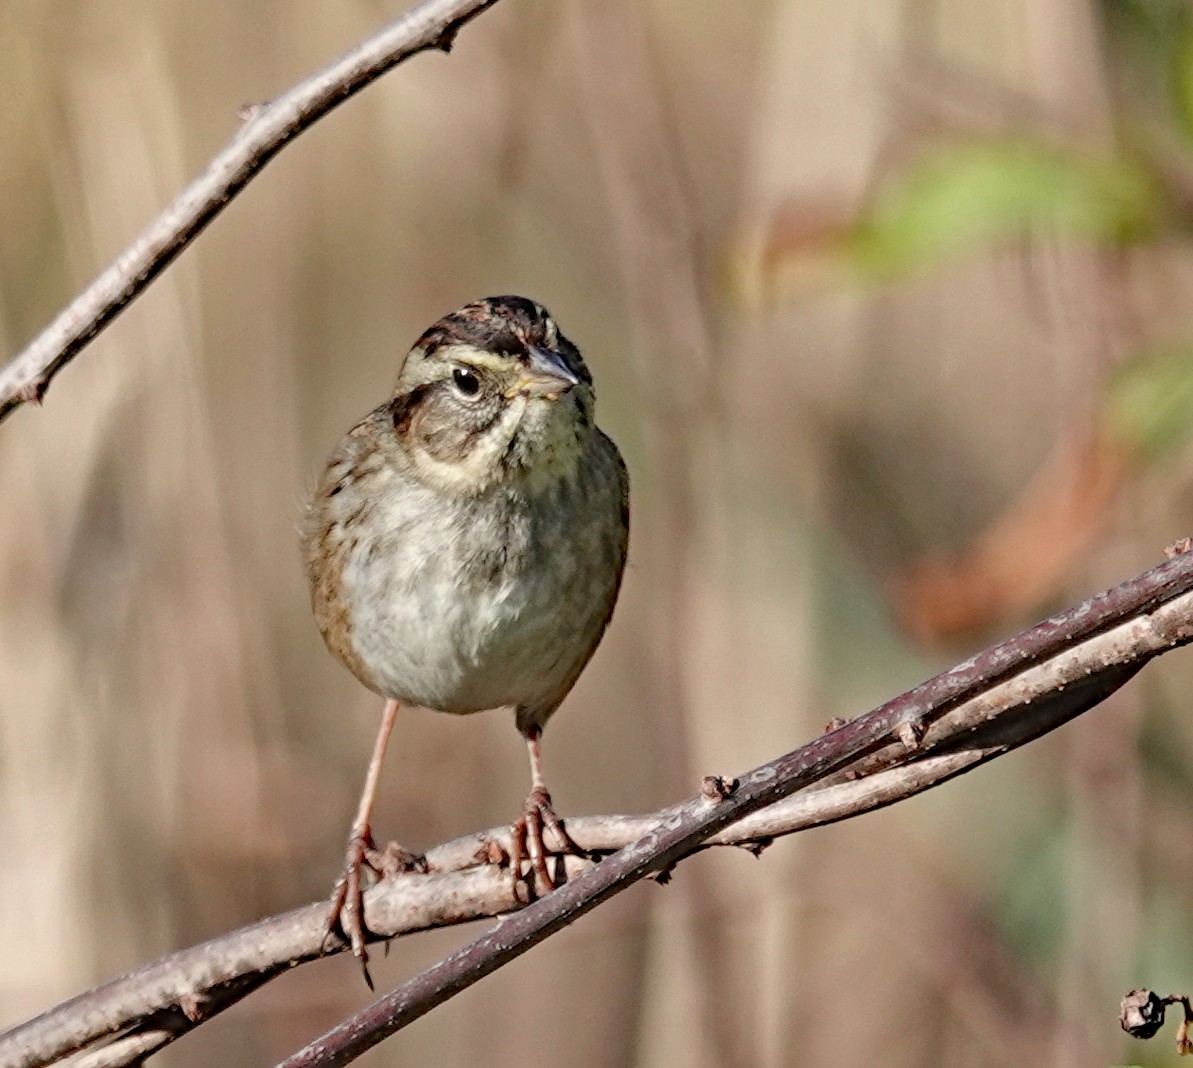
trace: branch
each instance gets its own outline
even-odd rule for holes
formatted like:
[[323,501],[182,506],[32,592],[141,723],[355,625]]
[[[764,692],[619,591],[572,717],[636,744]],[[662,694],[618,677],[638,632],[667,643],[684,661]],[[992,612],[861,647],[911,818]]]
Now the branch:
[[345,100],[406,59],[424,50],[449,51],[459,30],[497,0],[425,0],[390,25],[270,103],[246,109],[245,121],[235,136],[190,186],[23,351],[0,370],[0,422],[19,405],[31,401],[40,403],[55,375],[126,308],[283,147]]
[[[1149,658],[1193,639],[1193,593],[1188,592],[1193,553],[1184,555],[990,649],[792,753],[755,769],[721,793],[706,790],[673,811],[669,818],[608,859],[413,978],[279,1064],[278,1068],[345,1065],[386,1038],[649,874],[665,872],[691,850],[733,822],[870,756],[869,766],[893,766],[939,747],[947,751],[970,744],[1008,748],[1030,741],[1101,701],[1136,673]],[[1155,601],[1176,584],[1182,592],[1165,605]]]
[[[509,850],[508,829],[495,829],[445,844],[427,853],[431,873],[406,875],[371,888],[366,898],[366,927],[380,939],[517,911],[488,934],[377,1003],[348,1044],[333,1036],[286,1064],[341,1064],[642,877],[664,876],[677,861],[711,845],[742,845],[758,852],[774,837],[853,816],[904,799],[1044,734],[1105,699],[1153,657],[1193,639],[1193,554],[1186,553],[986,651],[859,718],[730,784],[711,778],[698,798],[651,815],[570,818],[568,832],[596,857],[618,851],[600,862],[556,855],[552,860],[569,881],[557,891],[527,905],[527,886],[477,856]],[[160,1048],[292,966],[344,949],[342,943],[322,944],[327,904],[321,901],[170,956],[87,992],[0,1036],[1,1068],[36,1068],[122,1031],[123,1035],[96,1055],[95,1066],[134,1063],[150,1049]]]

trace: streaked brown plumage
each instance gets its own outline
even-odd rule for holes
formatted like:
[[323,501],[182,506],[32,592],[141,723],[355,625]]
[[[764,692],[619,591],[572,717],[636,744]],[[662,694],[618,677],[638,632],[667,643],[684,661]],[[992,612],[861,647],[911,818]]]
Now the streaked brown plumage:
[[542,774],[539,739],[543,725],[563,700],[596,648],[613,610],[625,561],[628,533],[628,475],[617,448],[594,424],[592,379],[579,353],[542,307],[522,297],[494,297],[468,305],[438,321],[421,336],[403,365],[394,395],[349,432],[337,446],[306,509],[302,540],[316,620],[327,645],[361,682],[387,699],[385,714],[349,844],[346,869],[333,896],[332,923],[340,922],[362,963],[366,958],[360,900],[362,866],[380,871],[385,858],[375,850],[369,823],[377,777],[396,710],[403,703],[459,714],[510,706],[530,752],[533,786],[515,830],[515,876],[524,848],[536,872],[550,884],[541,841],[544,824],[559,829]]

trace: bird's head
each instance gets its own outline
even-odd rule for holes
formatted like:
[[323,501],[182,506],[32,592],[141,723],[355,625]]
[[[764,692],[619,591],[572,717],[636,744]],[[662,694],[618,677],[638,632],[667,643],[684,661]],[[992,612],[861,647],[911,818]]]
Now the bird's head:
[[391,405],[394,430],[421,478],[441,490],[474,496],[499,483],[520,479],[531,493],[576,470],[584,435],[593,432],[593,381],[578,350],[561,332],[545,308],[523,297],[503,296],[479,300],[443,317],[422,335],[410,352],[402,368]]

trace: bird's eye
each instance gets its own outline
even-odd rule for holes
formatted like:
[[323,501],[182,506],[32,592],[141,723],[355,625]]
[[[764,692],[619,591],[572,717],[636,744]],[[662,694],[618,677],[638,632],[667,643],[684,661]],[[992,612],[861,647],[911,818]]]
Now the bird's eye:
[[475,398],[480,390],[480,381],[475,373],[465,368],[459,367],[453,369],[452,377],[455,388],[465,398]]

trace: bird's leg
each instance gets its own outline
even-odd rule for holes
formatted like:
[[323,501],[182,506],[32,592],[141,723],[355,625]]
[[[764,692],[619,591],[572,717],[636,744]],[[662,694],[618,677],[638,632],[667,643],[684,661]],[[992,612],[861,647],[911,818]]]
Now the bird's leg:
[[525,801],[523,815],[514,823],[512,831],[512,853],[510,864],[515,880],[519,879],[523,860],[529,858],[532,874],[551,890],[556,887],[548,867],[543,837],[544,828],[548,828],[558,839],[564,851],[578,855],[585,853],[570,836],[554,811],[543,773],[541,750],[541,726],[531,725],[524,729],[532,773],[532,788]]
[[367,968],[368,956],[365,944],[362,873],[366,868],[378,877],[404,870],[425,870],[425,861],[394,843],[379,851],[372,836],[371,821],[382,764],[399,708],[398,700],[390,699],[386,702],[380,728],[375,742],[357,812],[347,843],[345,868],[333,889],[331,907],[326,924],[326,933],[330,934],[338,926],[350,944],[354,955],[361,964],[367,985],[372,989],[373,985]]

